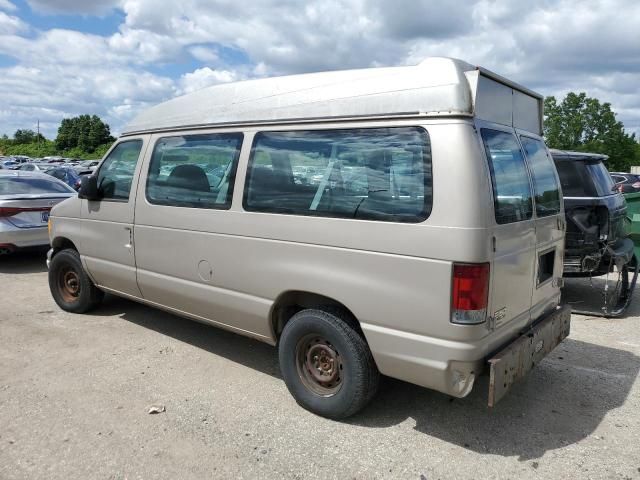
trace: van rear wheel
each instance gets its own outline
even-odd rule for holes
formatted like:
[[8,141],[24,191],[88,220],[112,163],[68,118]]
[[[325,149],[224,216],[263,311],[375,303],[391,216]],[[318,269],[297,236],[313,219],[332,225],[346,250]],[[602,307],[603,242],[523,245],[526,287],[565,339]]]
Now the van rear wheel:
[[284,380],[291,394],[302,407],[321,416],[336,419],[346,418],[363,409],[377,391],[379,374],[371,353],[363,337],[346,322],[337,316],[320,310],[309,309],[298,312],[286,324],[279,341],[279,356],[280,366]]
[[84,270],[78,252],[72,249],[65,249],[54,255],[50,264],[48,276],[49,285],[52,296],[59,307],[66,311],[74,313],[84,313],[96,307],[103,299],[104,293],[95,286]]

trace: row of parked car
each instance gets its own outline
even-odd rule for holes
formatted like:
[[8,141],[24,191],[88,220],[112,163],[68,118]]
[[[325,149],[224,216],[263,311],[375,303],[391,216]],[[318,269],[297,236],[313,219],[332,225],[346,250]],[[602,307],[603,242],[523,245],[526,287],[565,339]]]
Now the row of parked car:
[[13,170],[31,172],[40,172],[54,177],[60,180],[77,191],[80,186],[82,177],[90,175],[94,172],[100,160],[87,160],[59,157],[49,157],[33,159],[25,156],[14,156],[12,157],[0,157],[0,170]]

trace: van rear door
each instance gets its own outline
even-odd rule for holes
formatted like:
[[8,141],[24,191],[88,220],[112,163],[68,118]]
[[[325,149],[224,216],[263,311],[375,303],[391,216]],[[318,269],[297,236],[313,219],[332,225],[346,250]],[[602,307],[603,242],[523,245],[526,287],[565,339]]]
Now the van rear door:
[[529,133],[521,133],[519,135],[531,176],[533,187],[535,209],[534,213],[536,238],[536,257],[531,318],[536,319],[546,311],[558,304],[560,296],[560,288],[563,266],[564,230],[564,213],[562,207],[559,179],[551,156],[542,139]]
[[495,329],[514,321],[514,326],[523,326],[529,323],[534,279],[536,252],[536,239],[533,197],[530,179],[524,155],[513,129],[483,122],[479,122],[481,136],[488,163],[492,185],[495,221],[493,229],[493,261],[491,267],[491,294],[489,315]]

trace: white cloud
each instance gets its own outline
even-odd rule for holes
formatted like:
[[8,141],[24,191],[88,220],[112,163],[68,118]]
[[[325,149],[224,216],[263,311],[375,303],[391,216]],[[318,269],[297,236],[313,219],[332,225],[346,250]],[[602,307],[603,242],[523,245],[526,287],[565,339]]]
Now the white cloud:
[[53,137],[62,118],[85,113],[95,113],[108,122],[116,133],[139,110],[175,95],[174,82],[170,79],[126,67],[114,69],[88,66],[77,67],[47,64],[39,67],[30,67],[18,66],[0,69],[0,105],[5,105],[0,116],[0,132],[11,134],[18,128],[32,128],[38,118],[41,122],[41,128],[45,135]]
[[226,70],[214,70],[208,67],[206,67],[197,69],[193,72],[182,75],[179,81],[180,87],[177,94],[185,94],[208,87],[213,85],[241,80],[237,72]]
[[0,0],[0,10],[11,11],[15,11],[17,8],[13,3],[8,0]]
[[429,55],[452,55],[486,67],[548,95],[560,96],[570,90],[581,91],[609,102],[628,128],[640,132],[640,47],[637,30],[640,19],[640,3],[633,0],[542,0],[533,4],[519,0],[399,0],[392,2],[377,0],[253,0],[250,6],[236,0],[94,0],[28,0],[35,11],[103,16],[115,7],[125,15],[116,33],[104,36],[57,29],[36,32],[15,15],[16,7],[7,0],[0,0],[0,17],[0,53],[14,58],[18,65],[0,69],[0,133],[10,133],[23,122],[29,123],[40,107],[48,119],[62,114],[95,113],[105,115],[116,133],[126,120],[144,106],[214,84],[259,76],[337,69],[417,63]]
[[0,12],[0,35],[10,35],[24,32],[28,30],[28,25],[21,20],[17,17],[9,15],[1,11]]
[[188,50],[194,58],[204,63],[212,64],[218,61],[219,57],[215,49],[199,45],[192,47]]
[[183,46],[170,36],[149,31],[131,29],[127,27],[123,27],[121,31],[111,36],[107,41],[110,53],[120,56],[121,60],[141,64],[150,64],[156,62],[164,62],[177,59],[181,52]]

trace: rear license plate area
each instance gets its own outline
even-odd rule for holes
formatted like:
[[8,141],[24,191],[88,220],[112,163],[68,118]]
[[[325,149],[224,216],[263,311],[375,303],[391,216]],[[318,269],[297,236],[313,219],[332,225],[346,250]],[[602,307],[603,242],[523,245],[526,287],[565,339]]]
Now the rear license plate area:
[[41,212],[41,219],[42,223],[47,223],[49,219],[50,212],[48,211],[45,211]]
[[504,397],[513,384],[522,379],[570,333],[571,309],[567,304],[558,308],[543,320],[534,326],[488,360],[490,371],[489,394],[489,407],[494,407],[497,402]]

